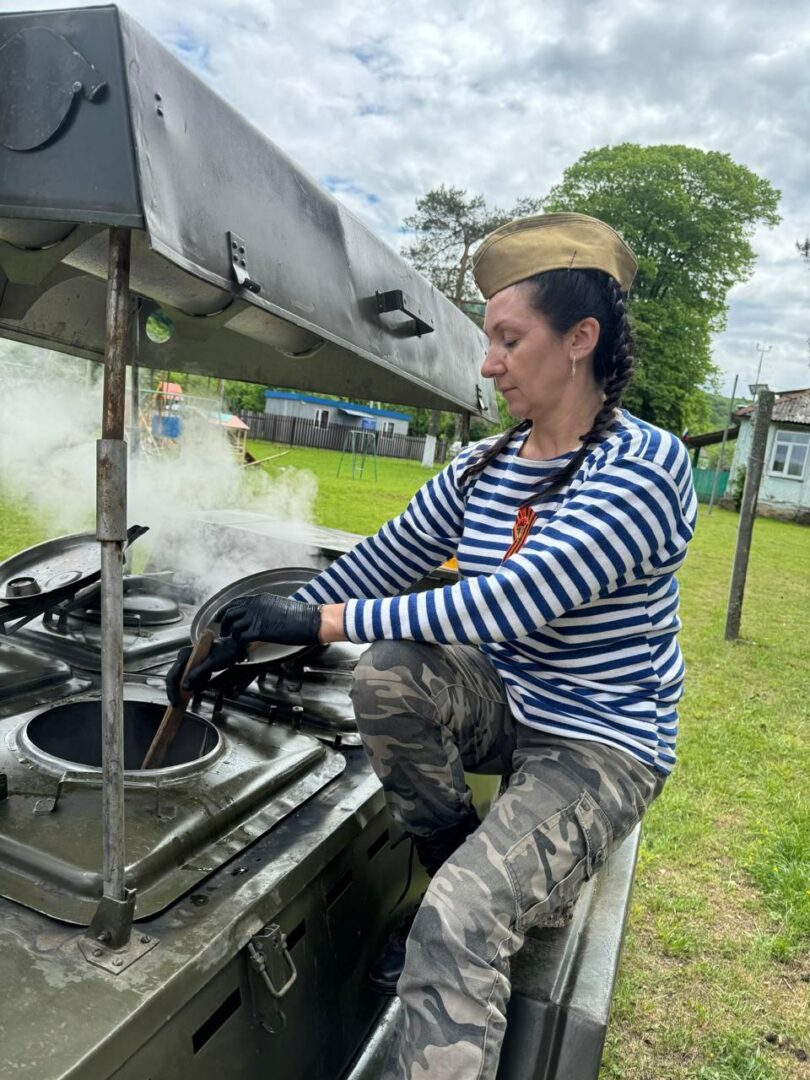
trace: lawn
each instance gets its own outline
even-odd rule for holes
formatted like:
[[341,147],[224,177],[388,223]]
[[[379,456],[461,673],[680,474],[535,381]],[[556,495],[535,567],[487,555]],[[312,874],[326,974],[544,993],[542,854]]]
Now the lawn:
[[[284,455],[262,466],[271,475],[290,467],[309,470],[317,476],[319,489],[315,507],[315,517],[318,524],[364,534],[372,533],[384,522],[397,514],[416,490],[436,469],[428,470],[417,461],[383,458],[377,459],[377,476],[375,480],[373,459],[366,458],[362,477],[352,478],[351,455],[334,451],[282,446],[249,439],[247,448],[258,460],[284,451]],[[336,476],[340,465],[340,477]]]
[[[723,642],[724,613],[738,516],[717,509],[710,517],[703,507],[695,540],[681,576],[684,631],[681,639],[689,668],[676,772],[646,820],[627,938],[600,1080],[769,1080],[810,1077],[810,954],[810,633],[810,529],[761,519],[756,525],[743,616],[743,640],[734,646]],[[366,534],[398,511],[429,474],[419,463],[380,458],[376,481],[370,462],[362,479],[351,480],[350,458],[337,479],[338,453],[296,448],[261,467],[271,475],[290,466],[312,470],[320,481],[314,516],[319,523]],[[37,524],[25,513],[0,502],[0,557],[43,537]],[[263,457],[283,450],[261,442],[249,444],[254,456]]]

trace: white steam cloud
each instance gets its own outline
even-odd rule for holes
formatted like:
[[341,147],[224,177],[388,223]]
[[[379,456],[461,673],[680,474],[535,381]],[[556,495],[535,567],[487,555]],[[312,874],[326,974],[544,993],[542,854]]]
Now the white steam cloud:
[[[272,478],[260,466],[244,467],[237,458],[225,429],[209,419],[219,408],[219,400],[196,400],[194,409],[183,409],[181,435],[174,446],[160,448],[147,432],[140,451],[129,463],[128,522],[149,526],[150,532],[133,547],[133,564],[171,568],[199,601],[240,577],[271,567],[316,565],[314,552],[301,540],[299,527],[311,523],[318,482],[311,472],[284,467]],[[0,427],[0,498],[23,505],[42,523],[44,537],[95,529],[95,441],[99,435],[101,411],[101,381],[92,381],[93,370],[86,363],[17,344],[0,343],[0,400],[3,406]],[[260,532],[202,524],[209,516],[213,519],[260,522]]]

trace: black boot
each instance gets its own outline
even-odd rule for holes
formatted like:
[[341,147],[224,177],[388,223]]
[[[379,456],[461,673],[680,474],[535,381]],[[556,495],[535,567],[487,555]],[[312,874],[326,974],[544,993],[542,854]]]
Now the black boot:
[[[369,979],[378,992],[388,995],[395,995],[397,983],[404,967],[407,939],[418,909],[418,905],[409,909],[387,940],[380,954],[371,967]],[[409,834],[421,863],[429,877],[433,876],[471,833],[477,829],[480,822],[476,812],[472,809],[466,818],[456,825],[436,832],[426,837]]]

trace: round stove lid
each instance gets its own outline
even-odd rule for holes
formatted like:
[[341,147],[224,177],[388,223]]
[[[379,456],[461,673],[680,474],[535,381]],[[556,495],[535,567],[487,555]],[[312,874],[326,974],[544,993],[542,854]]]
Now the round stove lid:
[[[191,626],[191,638],[195,644],[204,630],[211,629],[219,637],[219,624],[215,618],[220,609],[233,600],[261,593],[274,593],[281,596],[292,596],[296,591],[315,577],[320,571],[312,568],[287,567],[260,572],[235,581],[212,596],[198,609]],[[263,643],[251,649],[250,659],[239,667],[245,668],[277,662],[308,651],[311,646],[303,646]]]
[[[100,578],[100,544],[94,532],[84,532],[52,539],[26,549],[0,563],[0,599],[10,604],[17,602],[30,604],[32,597],[42,596],[56,602],[75,593]],[[148,530],[144,527],[134,526],[128,530],[126,546]],[[21,579],[25,582],[21,588]]]
[[[169,596],[144,593],[125,593],[123,607],[125,624],[137,622],[143,626],[160,626],[177,622],[183,617],[178,603]],[[101,616],[99,607],[92,606],[83,610],[79,616],[90,622],[100,623]]]

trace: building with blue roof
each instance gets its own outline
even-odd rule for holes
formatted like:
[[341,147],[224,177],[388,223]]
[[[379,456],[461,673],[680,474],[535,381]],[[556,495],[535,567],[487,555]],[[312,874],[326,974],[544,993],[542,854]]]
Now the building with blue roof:
[[376,431],[383,435],[408,435],[409,415],[349,401],[338,400],[294,392],[265,390],[265,413],[269,415],[305,419],[313,422],[319,428],[337,427],[346,428],[359,428]]

